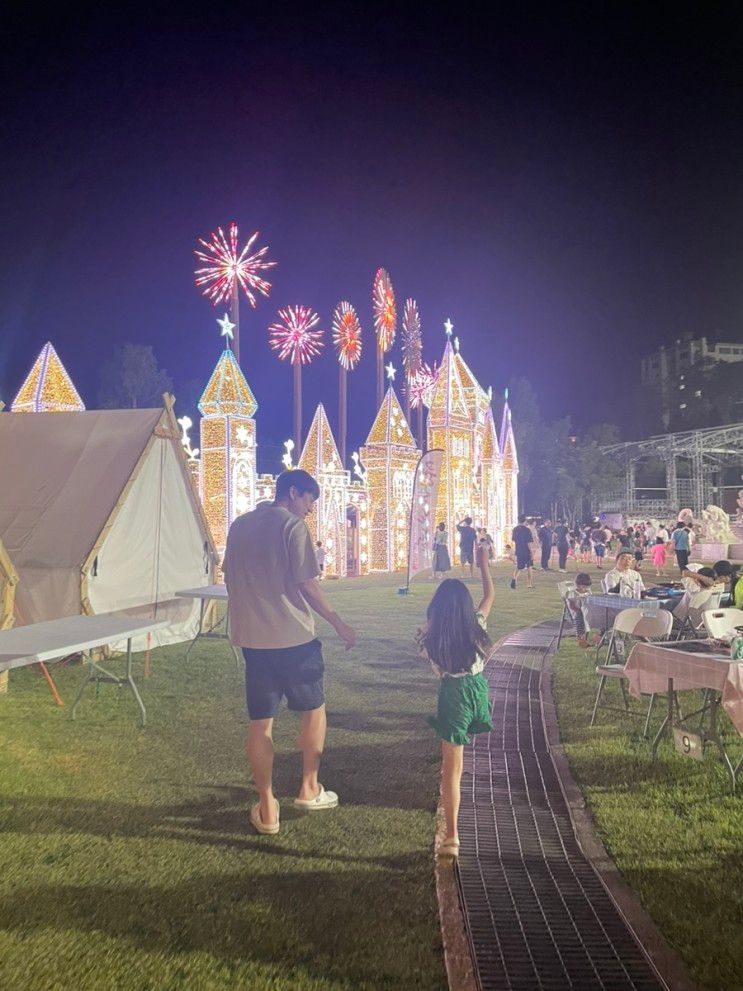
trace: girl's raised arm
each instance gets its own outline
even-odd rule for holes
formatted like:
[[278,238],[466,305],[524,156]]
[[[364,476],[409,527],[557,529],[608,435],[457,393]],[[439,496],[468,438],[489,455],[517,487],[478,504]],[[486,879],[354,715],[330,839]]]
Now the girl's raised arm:
[[480,544],[477,548],[477,563],[481,573],[483,586],[483,597],[477,609],[486,619],[494,603],[494,587],[489,565],[489,559],[488,548],[486,544]]

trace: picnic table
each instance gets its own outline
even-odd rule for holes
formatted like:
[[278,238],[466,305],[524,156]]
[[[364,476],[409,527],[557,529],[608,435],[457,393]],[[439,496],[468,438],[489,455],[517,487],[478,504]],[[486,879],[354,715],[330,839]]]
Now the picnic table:
[[603,631],[609,630],[617,613],[627,609],[638,608],[649,614],[655,613],[660,609],[673,609],[680,599],[679,595],[663,597],[649,596],[639,599],[610,592],[600,594],[591,594],[586,597],[586,603],[588,615],[588,623],[591,629],[599,629]]
[[123,639],[127,641],[126,671],[123,677],[114,675],[89,657],[87,676],[80,689],[71,709],[71,719],[75,718],[77,707],[90,681],[111,683],[129,688],[139,707],[142,726],[146,724],[146,710],[132,675],[132,638],[169,626],[171,620],[150,618],[119,613],[71,616],[0,631],[0,671],[58,659],[74,653],[88,651]]
[[[681,748],[688,754],[698,745],[699,752],[690,755],[701,758],[705,742],[713,742],[719,750],[731,778],[733,793],[736,788],[738,774],[743,764],[743,757],[734,765],[730,758],[718,728],[718,709],[722,706],[739,734],[743,736],[743,660],[734,660],[721,644],[711,640],[688,640],[669,643],[639,643],[634,646],[625,665],[624,672],[628,680],[630,693],[638,698],[642,695],[667,694],[667,714],[653,742],[652,752],[655,759],[659,743],[664,733],[676,730],[686,737],[689,749]],[[704,700],[701,708],[679,719],[674,724],[674,698],[676,692],[696,689],[704,691]],[[689,734],[688,729],[690,720],[700,716],[697,734]],[[703,728],[703,719],[709,713],[709,728]]]
[[[185,656],[186,660],[199,639],[216,639],[229,642],[237,663],[238,668],[242,668],[243,661],[238,649],[233,646],[229,640],[229,614],[227,610],[217,623],[205,630],[204,628],[207,606],[211,602],[219,602],[228,603],[228,594],[225,584],[214,584],[209,586],[197,587],[175,592],[176,597],[199,599],[200,603],[199,623],[196,635],[189,645]],[[223,626],[225,631],[219,633],[218,629]]]

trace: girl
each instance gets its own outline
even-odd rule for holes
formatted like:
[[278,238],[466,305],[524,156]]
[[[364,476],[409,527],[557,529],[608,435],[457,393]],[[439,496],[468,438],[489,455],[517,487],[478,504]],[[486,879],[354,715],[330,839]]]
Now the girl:
[[451,569],[451,565],[448,550],[448,535],[446,531],[446,523],[440,522],[434,534],[432,568],[432,578],[435,580],[439,575],[443,577],[443,573]]
[[489,641],[485,622],[494,602],[494,588],[488,565],[487,547],[478,546],[476,559],[482,578],[483,596],[476,610],[466,584],[456,579],[446,579],[436,591],[427,609],[427,625],[416,637],[421,656],[429,660],[439,680],[437,715],[429,720],[441,739],[442,761],[442,797],[446,826],[446,837],[439,847],[436,855],[456,858],[459,852],[458,819],[464,744],[470,742],[469,733],[484,733],[492,730],[487,683],[482,674]]
[[666,550],[664,541],[662,537],[657,536],[651,550],[652,562],[656,569],[655,576],[660,576],[664,575],[664,571],[666,560]]

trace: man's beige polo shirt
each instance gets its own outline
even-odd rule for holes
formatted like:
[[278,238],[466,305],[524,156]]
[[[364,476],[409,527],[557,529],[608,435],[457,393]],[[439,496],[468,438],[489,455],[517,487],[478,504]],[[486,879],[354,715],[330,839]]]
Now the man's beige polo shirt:
[[235,520],[229,529],[223,567],[229,598],[229,619],[230,639],[235,646],[263,649],[277,649],[296,646],[312,641],[315,636],[314,615],[299,589],[300,583],[314,578],[319,574],[313,542],[306,523],[286,509],[266,503]]

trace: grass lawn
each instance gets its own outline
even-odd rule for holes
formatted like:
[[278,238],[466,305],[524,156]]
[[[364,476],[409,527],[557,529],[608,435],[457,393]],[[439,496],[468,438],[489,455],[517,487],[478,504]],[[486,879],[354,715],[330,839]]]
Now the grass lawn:
[[[42,678],[31,668],[12,673],[9,696],[0,696],[0,826],[3,852],[0,879],[0,987],[11,991],[60,989],[297,989],[446,988],[434,889],[432,851],[438,767],[437,745],[424,720],[433,708],[435,681],[413,653],[411,636],[422,620],[434,584],[419,582],[410,597],[397,596],[398,576],[328,582],[325,588],[341,614],[359,631],[359,647],[346,655],[330,629],[319,624],[325,647],[330,730],[322,777],[341,797],[339,810],[314,816],[295,814],[291,802],[298,780],[295,716],[284,712],[276,722],[276,787],[282,803],[282,830],[278,837],[257,837],[247,825],[247,808],[252,799],[243,754],[245,723],[242,676],[225,644],[201,644],[184,665],[182,645],[152,652],[152,677],[138,679],[148,712],[148,727],[141,731],[132,697],[108,685],[85,697],[74,724],[68,710],[55,708]],[[503,566],[497,570],[497,603],[490,630],[493,638],[557,612],[552,581],[541,590],[510,592]],[[55,680],[69,705],[83,676],[82,667],[55,668]]]
[[[743,796],[731,797],[728,777],[714,749],[699,763],[676,754],[669,742],[662,745],[656,766],[650,760],[650,744],[641,738],[642,720],[628,720],[619,713],[600,709],[595,728],[588,727],[597,685],[594,650],[580,650],[574,639],[564,641],[554,665],[554,691],[560,728],[572,770],[589,804],[601,834],[614,861],[670,942],[680,951],[695,978],[707,989],[743,989],[743,941],[740,930],[743,913]],[[727,717],[723,717],[736,758],[741,754],[740,740]],[[685,712],[698,707],[699,693],[684,693],[681,697]],[[619,687],[607,686],[612,703],[620,702]],[[656,707],[653,735],[662,718],[662,705]],[[644,716],[647,704],[634,703],[634,710]]]

